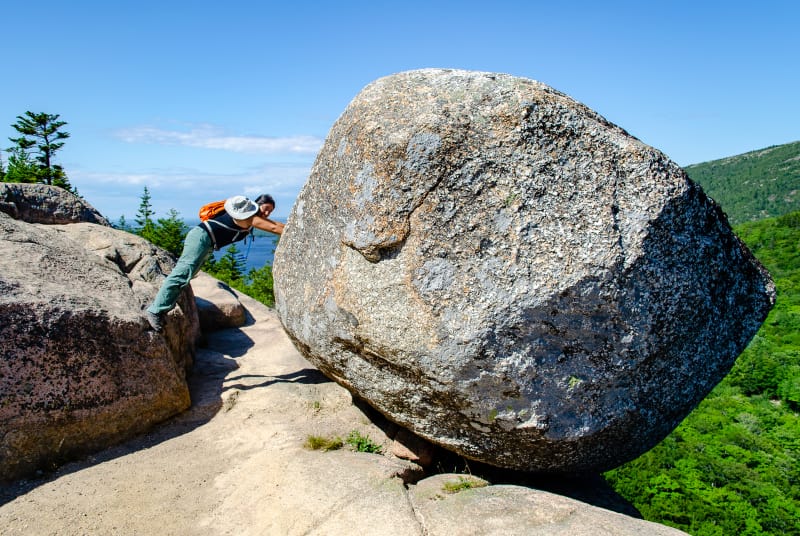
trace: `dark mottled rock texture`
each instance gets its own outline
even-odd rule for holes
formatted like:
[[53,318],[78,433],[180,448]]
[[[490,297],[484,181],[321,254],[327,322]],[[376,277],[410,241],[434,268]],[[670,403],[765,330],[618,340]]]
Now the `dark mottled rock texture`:
[[189,289],[179,300],[180,307],[170,314],[163,335],[151,331],[141,309],[152,299],[161,281],[175,263],[168,254],[139,237],[95,223],[74,223],[62,225],[29,224],[0,213],[0,480],[13,479],[102,448],[143,431],[190,406],[186,372],[192,363],[199,326],[193,297]]
[[389,76],[370,84],[354,99],[334,125],[293,208],[274,260],[276,307],[283,324],[301,352],[320,369],[398,423],[425,438],[468,457],[502,467],[545,472],[602,471],[638,456],[666,436],[728,371],[774,304],[774,285],[765,270],[733,234],[722,212],[673,161],[563,94],[538,82],[500,74],[445,70],[421,70]]

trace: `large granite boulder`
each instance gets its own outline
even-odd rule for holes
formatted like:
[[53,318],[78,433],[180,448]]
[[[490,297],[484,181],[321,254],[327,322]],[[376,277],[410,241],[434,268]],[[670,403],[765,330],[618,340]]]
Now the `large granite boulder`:
[[638,457],[668,434],[725,375],[774,304],[774,286],[768,274],[732,232],[723,213],[675,163],[567,96],[540,83],[507,75],[447,70],[421,70],[389,76],[370,84],[354,99],[334,125],[293,208],[274,261],[276,308],[283,324],[300,351],[321,370],[398,423],[425,438],[465,456],[502,467],[543,472],[599,471]]
[[0,436],[0,480],[13,479],[109,445],[143,431],[188,407],[190,403],[185,371],[191,364],[199,329],[194,300],[189,289],[180,299],[180,307],[170,314],[162,335],[151,331],[141,309],[152,299],[161,281],[175,263],[169,254],[136,236],[91,222],[62,225],[28,224],[0,213]]
[[4,212],[12,217],[29,223],[60,224],[84,222],[110,226],[106,218],[83,199],[60,187],[43,184],[13,183],[0,183],[0,212]]

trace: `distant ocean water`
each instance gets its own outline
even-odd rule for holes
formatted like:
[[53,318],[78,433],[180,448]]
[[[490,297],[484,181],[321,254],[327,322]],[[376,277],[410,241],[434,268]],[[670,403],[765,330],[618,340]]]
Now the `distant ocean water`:
[[[244,272],[247,273],[252,268],[258,269],[267,264],[272,264],[274,256],[274,251],[277,245],[278,236],[268,233],[264,233],[256,232],[254,240],[247,239],[246,245],[244,241],[236,243],[237,250],[244,258],[246,255]],[[214,252],[214,258],[218,259],[225,254],[227,247]]]

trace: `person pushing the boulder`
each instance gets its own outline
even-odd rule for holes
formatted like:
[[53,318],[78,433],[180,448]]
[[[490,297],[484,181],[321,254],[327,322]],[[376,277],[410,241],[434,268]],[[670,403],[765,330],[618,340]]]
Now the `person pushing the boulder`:
[[285,224],[268,219],[275,206],[275,202],[271,195],[263,194],[253,201],[244,196],[235,196],[227,199],[224,203],[224,209],[210,215],[187,233],[182,253],[175,266],[163,283],[153,301],[146,310],[146,317],[151,327],[157,332],[162,332],[165,314],[173,309],[181,293],[200,269],[213,251],[245,239],[254,228],[281,235]]

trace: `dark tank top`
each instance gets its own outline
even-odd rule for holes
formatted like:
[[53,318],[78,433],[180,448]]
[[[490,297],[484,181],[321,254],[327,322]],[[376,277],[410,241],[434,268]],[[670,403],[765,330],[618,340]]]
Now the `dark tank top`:
[[214,249],[218,250],[221,248],[244,239],[250,234],[252,227],[245,229],[237,226],[231,216],[225,212],[199,224],[210,236],[214,245]]

